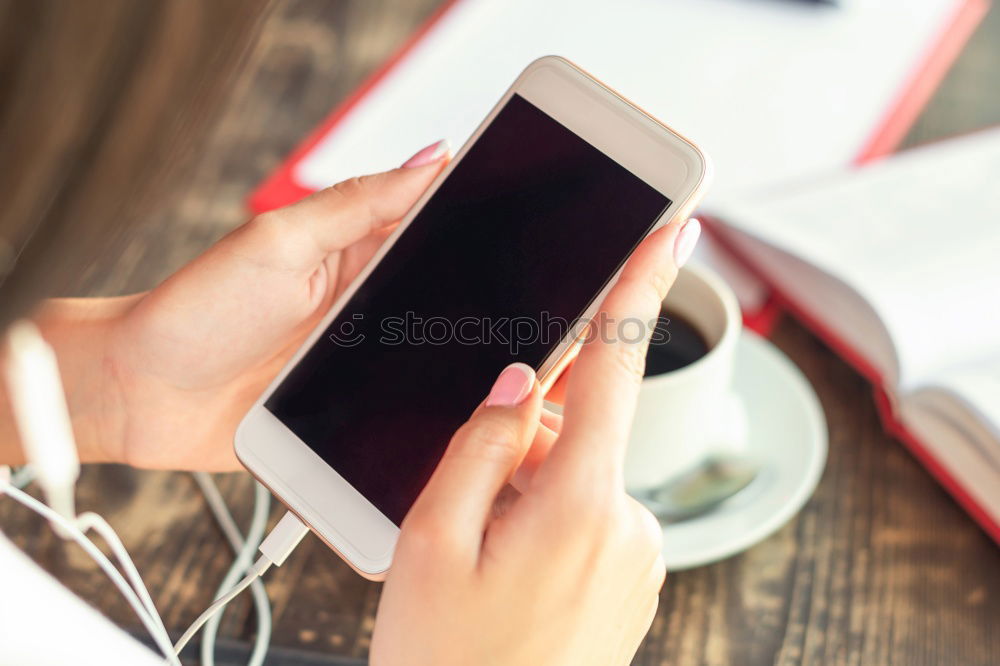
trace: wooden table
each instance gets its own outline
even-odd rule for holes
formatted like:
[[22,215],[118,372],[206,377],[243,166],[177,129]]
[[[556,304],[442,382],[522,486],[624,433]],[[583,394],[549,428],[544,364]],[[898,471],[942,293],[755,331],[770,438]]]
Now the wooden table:
[[[773,340],[802,369],[820,396],[830,428],[830,457],[818,490],[799,515],[777,533],[737,558],[668,577],[657,617],[635,663],[642,664],[905,664],[1000,665],[1000,551],[900,445],[882,432],[867,384],[796,322],[784,320]],[[117,260],[92,272],[85,289],[95,293],[117,293],[151,286],[245,219],[244,196],[327,112],[389,55],[436,6],[439,0],[358,0],[348,1],[296,0],[278,4],[266,19],[261,36],[218,125],[165,208],[151,219]],[[102,512],[119,529],[144,575],[169,629],[180,632],[205,607],[229,563],[227,548],[191,478],[187,474],[138,472],[112,465],[86,468],[80,487],[80,505]],[[364,663],[381,586],[360,579],[319,541],[310,536],[283,567],[268,575],[275,620],[273,664]],[[993,10],[907,139],[909,144],[1000,122],[1000,10]],[[82,554],[61,544],[34,517],[0,502],[0,519],[7,533],[52,571],[117,621],[140,634],[138,620]],[[254,627],[246,597],[235,603],[223,624],[224,647],[231,658],[240,656]],[[218,480],[243,525],[249,518],[251,490],[247,475],[233,473]]]

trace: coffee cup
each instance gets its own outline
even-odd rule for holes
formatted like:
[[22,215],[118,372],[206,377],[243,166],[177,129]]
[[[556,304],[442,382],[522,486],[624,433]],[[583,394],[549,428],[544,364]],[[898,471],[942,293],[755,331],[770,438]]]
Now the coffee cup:
[[651,490],[695,467],[714,454],[742,452],[746,444],[746,420],[742,402],[731,388],[736,346],[742,325],[741,312],[734,293],[718,275],[703,267],[689,265],[681,269],[662,307],[661,318],[654,332],[647,359],[645,376],[642,382],[625,463],[625,483],[630,491],[639,492]]

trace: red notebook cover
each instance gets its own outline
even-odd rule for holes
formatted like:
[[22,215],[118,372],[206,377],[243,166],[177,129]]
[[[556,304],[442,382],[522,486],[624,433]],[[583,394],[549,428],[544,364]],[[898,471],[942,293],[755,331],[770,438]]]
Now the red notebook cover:
[[[857,165],[885,156],[896,148],[920,113],[942,79],[989,8],[989,0],[965,0],[957,9],[951,20],[943,25],[939,37],[929,48],[925,57],[901,87],[895,103],[890,106],[855,160]],[[808,314],[787,297],[773,284],[769,284],[771,296],[760,311],[744,313],[745,325],[766,336],[782,312],[790,312],[872,383],[875,388],[875,398],[884,426],[889,433],[906,444],[914,455],[993,539],[1000,543],[1000,527],[937,459],[897,420],[889,396],[883,391],[881,378],[873,367],[820,321]],[[250,196],[249,205],[254,212],[261,212],[289,204],[312,192],[295,181],[292,175],[295,165],[412,50],[437,22],[459,0],[446,0],[403,46],[326,118]],[[712,233],[714,238],[756,274],[753,260],[737,251],[720,234]],[[711,231],[711,219],[706,227]]]

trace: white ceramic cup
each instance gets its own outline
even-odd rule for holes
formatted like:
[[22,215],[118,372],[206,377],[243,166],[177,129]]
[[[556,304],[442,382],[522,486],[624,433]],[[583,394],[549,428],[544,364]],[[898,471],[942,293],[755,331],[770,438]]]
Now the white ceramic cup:
[[707,342],[708,353],[687,366],[670,372],[646,377],[642,383],[625,463],[625,481],[628,488],[635,491],[649,490],[694,467],[713,453],[742,451],[746,442],[746,420],[742,402],[731,390],[736,343],[742,327],[741,313],[734,293],[719,276],[703,267],[687,266],[682,268],[664,303],[664,316],[683,318],[700,332]]

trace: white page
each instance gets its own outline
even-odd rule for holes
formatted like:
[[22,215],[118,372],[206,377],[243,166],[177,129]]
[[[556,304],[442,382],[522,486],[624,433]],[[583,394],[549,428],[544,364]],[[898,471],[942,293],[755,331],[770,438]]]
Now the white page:
[[723,200],[732,193],[799,180],[804,175],[849,164],[859,153],[963,0],[859,0],[844,8],[786,0],[461,0],[390,74],[300,163],[293,177],[315,189],[361,173],[378,171],[396,165],[425,144],[446,137],[456,147],[463,143],[507,87],[530,61],[548,53],[566,56],[704,147],[716,164],[716,180],[708,201]]
[[997,440],[991,439],[981,423],[969,421],[967,410],[955,411],[947,404],[921,391],[903,401],[900,415],[907,428],[911,431],[933,458],[939,463],[995,522],[1000,523],[1000,453]]
[[1000,354],[993,357],[944,373],[935,386],[906,396],[901,403],[901,418],[906,425],[932,454],[959,482],[962,486],[993,519],[1000,524]]
[[[996,466],[1000,467],[1000,352],[995,356],[946,373],[938,379],[938,386],[942,389],[949,391],[961,400],[980,421],[992,437],[996,447],[991,453]],[[1000,496],[1000,488],[996,489]]]
[[[726,222],[820,268],[853,288],[875,309],[894,341],[900,370],[899,384],[905,390],[932,383],[949,369],[965,366],[1000,350],[1000,128],[915,149],[868,167],[814,183],[782,195],[734,202],[719,211]],[[843,322],[830,321],[834,329]],[[822,303],[821,292],[814,295]]]
[[894,391],[899,377],[899,366],[895,347],[888,331],[876,311],[852,288],[815,265],[754,236],[729,227],[723,229],[730,244],[743,256],[751,257],[757,270],[764,274],[769,282],[780,286],[781,294],[790,299],[807,318],[821,322],[834,331],[839,341],[846,343],[848,348],[857,353],[875,369],[881,381]]

